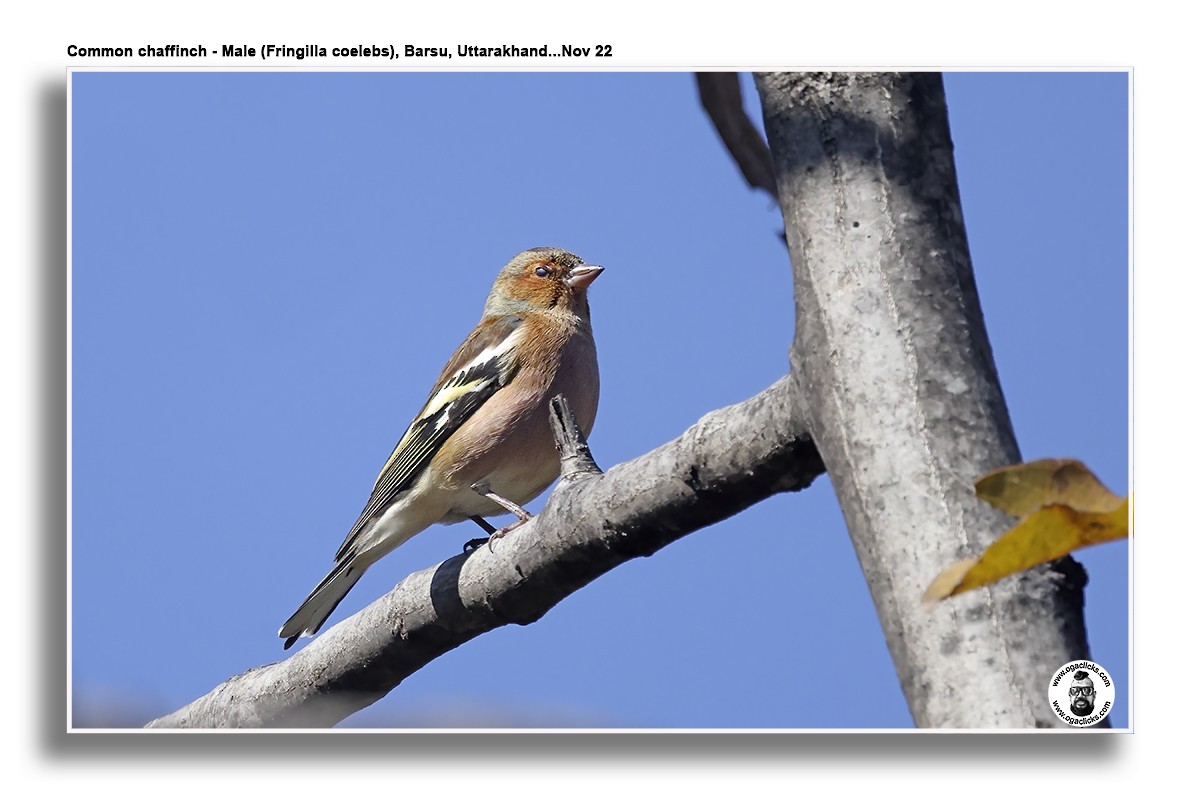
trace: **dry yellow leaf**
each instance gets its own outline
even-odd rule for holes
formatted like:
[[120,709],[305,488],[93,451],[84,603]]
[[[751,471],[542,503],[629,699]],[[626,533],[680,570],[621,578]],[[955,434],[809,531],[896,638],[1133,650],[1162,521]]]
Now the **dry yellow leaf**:
[[922,606],[928,611],[932,610],[936,603],[963,590],[958,589],[965,575],[980,560],[976,558],[969,558],[957,562],[939,573],[926,590],[922,598]]
[[1125,502],[1106,488],[1087,467],[1077,460],[1059,459],[1046,459],[1000,468],[989,473],[976,481],[976,492],[980,499],[1016,517],[1024,518],[1045,506],[1059,504],[1080,511],[1113,512]]
[[1082,547],[1127,537],[1129,533],[1128,499],[1115,496],[1080,461],[1048,459],[997,469],[976,481],[977,496],[1022,521],[991,544],[981,556],[960,561],[943,570],[931,583],[921,599],[927,610],[943,599],[993,582],[1031,567],[1063,556]]

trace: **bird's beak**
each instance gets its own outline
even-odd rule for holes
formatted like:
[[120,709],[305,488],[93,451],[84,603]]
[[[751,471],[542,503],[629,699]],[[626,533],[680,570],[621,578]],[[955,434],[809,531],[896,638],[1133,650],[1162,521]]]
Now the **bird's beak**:
[[573,289],[582,289],[587,287],[597,278],[604,269],[602,266],[583,264],[572,269],[566,281],[566,285]]

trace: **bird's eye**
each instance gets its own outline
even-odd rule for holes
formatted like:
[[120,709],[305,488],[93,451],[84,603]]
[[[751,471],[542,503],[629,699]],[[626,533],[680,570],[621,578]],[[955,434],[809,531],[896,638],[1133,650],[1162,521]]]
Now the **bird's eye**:
[[535,274],[539,277],[544,278],[550,276],[550,271],[547,267],[543,266],[538,266],[535,270]]

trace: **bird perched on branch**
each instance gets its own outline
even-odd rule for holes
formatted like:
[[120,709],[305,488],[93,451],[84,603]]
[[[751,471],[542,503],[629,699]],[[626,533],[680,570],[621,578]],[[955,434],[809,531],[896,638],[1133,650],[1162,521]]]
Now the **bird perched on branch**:
[[[486,300],[482,319],[446,364],[428,398],[383,467],[364,510],[335,555],[335,566],[279,630],[286,650],[301,636],[313,636],[370,565],[431,525],[473,519],[491,534],[489,544],[532,517],[522,506],[540,494],[559,475],[560,465],[549,421],[549,400],[558,393],[565,394],[585,435],[591,432],[598,404],[599,376],[586,290],[603,270],[562,249],[541,247],[519,253],[500,272]],[[517,522],[497,531],[482,518],[508,512],[516,514]]]

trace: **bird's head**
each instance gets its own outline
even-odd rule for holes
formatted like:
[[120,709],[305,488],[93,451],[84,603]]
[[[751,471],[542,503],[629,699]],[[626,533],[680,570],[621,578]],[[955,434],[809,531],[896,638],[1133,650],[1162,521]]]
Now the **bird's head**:
[[526,311],[561,311],[574,314],[584,319],[589,318],[586,290],[605,268],[587,264],[579,256],[559,248],[539,247],[520,252],[503,268],[494,285],[485,306],[485,316],[498,316]]

